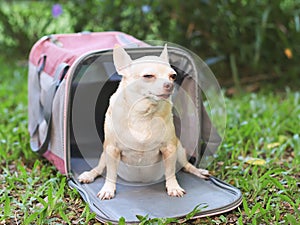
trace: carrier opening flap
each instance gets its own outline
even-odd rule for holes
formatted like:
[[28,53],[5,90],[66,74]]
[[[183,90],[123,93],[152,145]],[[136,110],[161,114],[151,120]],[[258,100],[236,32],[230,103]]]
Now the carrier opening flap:
[[194,218],[210,216],[226,212],[235,208],[242,202],[242,196],[240,191],[236,188],[216,178],[212,177],[208,180],[199,179],[198,177],[184,172],[177,173],[177,178],[182,187],[186,190],[186,194],[182,198],[168,196],[165,189],[165,181],[161,182],[142,186],[124,182],[117,183],[117,193],[114,199],[108,200],[101,200],[97,198],[97,194],[104,183],[104,177],[100,177],[90,184],[81,184],[75,181],[79,174],[87,169],[88,165],[82,158],[74,161],[75,165],[79,165],[74,172],[74,180],[69,181],[70,186],[77,189],[81,195],[89,205],[91,210],[96,213],[98,219],[103,222],[109,221],[115,223],[123,216],[127,223],[137,223],[138,219],[135,215],[149,216],[149,218],[179,218],[184,217],[194,209],[198,205],[203,208],[200,213],[196,214]]

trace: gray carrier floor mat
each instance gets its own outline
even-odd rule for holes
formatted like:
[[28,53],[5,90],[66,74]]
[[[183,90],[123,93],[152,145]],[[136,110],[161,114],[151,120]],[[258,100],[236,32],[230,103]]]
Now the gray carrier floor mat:
[[235,208],[241,203],[242,195],[240,191],[236,188],[223,182],[213,176],[208,180],[204,180],[190,174],[181,171],[176,174],[179,184],[185,189],[186,193],[182,198],[168,196],[165,189],[165,181],[145,186],[132,185],[122,182],[117,184],[116,196],[110,200],[101,200],[97,198],[97,194],[104,182],[104,178],[100,177],[90,184],[80,184],[77,180],[78,175],[82,172],[90,169],[90,165],[98,162],[91,158],[88,165],[86,159],[80,158],[72,158],[73,170],[72,172],[74,176],[69,182],[70,186],[77,189],[84,199],[89,205],[92,211],[96,213],[99,220],[105,222],[109,221],[117,224],[120,217],[124,217],[127,223],[131,223],[138,222],[136,215],[149,216],[149,218],[178,218],[186,216],[189,213],[198,205],[205,206],[195,218],[209,216],[229,211]]

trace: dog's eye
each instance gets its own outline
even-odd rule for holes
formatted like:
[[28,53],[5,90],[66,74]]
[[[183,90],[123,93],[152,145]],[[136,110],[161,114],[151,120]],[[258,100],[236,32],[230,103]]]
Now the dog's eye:
[[169,76],[170,80],[175,80],[177,75],[176,74],[172,74]]
[[142,76],[145,78],[148,79],[154,78],[154,75],[148,74]]

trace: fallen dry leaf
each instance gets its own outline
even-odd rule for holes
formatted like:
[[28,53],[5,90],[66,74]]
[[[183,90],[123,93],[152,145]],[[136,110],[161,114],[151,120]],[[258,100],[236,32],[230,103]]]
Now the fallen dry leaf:
[[257,158],[249,158],[245,160],[245,163],[252,165],[265,165],[266,163],[267,162],[263,159]]
[[269,149],[269,150],[277,147],[281,145],[280,144],[279,142],[275,142],[267,144],[267,149]]

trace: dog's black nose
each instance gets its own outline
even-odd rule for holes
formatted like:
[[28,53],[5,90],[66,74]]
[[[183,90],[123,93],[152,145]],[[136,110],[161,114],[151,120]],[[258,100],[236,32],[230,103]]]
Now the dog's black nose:
[[167,82],[166,81],[163,85],[164,89],[168,91],[172,91],[174,86],[173,83]]

